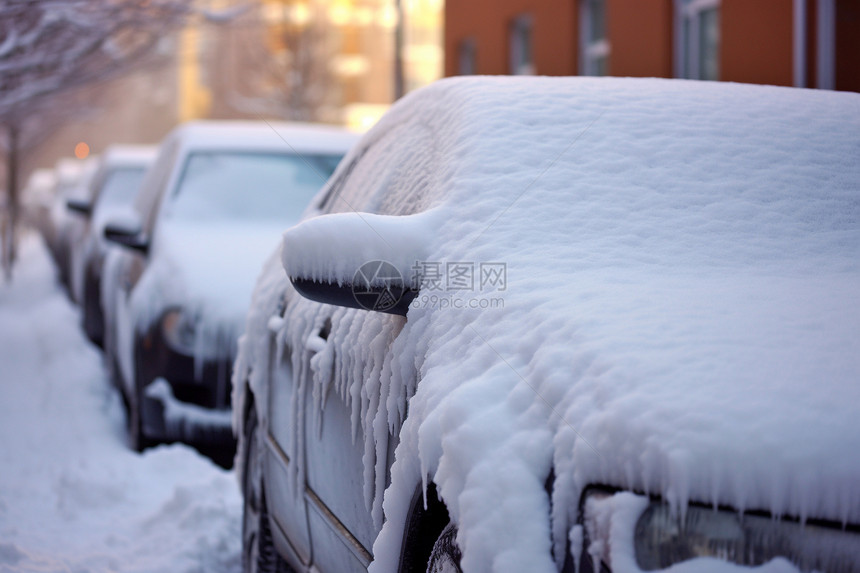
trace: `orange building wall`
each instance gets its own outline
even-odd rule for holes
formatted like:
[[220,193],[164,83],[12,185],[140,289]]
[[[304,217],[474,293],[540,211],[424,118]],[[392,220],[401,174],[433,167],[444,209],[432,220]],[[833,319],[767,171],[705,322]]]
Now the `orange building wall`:
[[447,0],[445,8],[445,76],[458,74],[458,49],[460,42],[467,38],[474,38],[476,45],[476,66],[478,74],[510,74],[509,65],[508,27],[511,21],[521,14],[530,13],[533,18],[533,41],[536,72],[541,75],[572,75],[577,73],[577,58],[576,31],[577,21],[575,0]]
[[[458,55],[460,42],[471,37],[476,41],[476,65],[478,74],[508,74],[509,70],[508,26],[513,19],[524,13],[532,13],[536,72],[541,75],[575,75],[579,72],[578,49],[578,22],[579,4],[578,0],[447,0],[445,11],[445,76],[458,74]],[[672,73],[673,0],[607,0],[607,31],[611,44],[609,70],[612,75],[670,77]]]
[[[445,76],[458,74],[458,48],[462,40],[473,37],[476,47],[476,73],[481,74],[510,74],[508,32],[511,20],[526,12],[533,16],[533,44],[536,73],[542,75],[575,75],[579,73],[578,50],[578,0],[447,0],[445,10]],[[793,0],[720,0],[720,80],[789,86],[793,85]],[[673,77],[674,0],[607,0],[607,32],[610,48],[608,71],[612,76]],[[860,91],[860,0],[836,0],[835,88],[839,90]],[[807,31],[806,36],[806,81],[808,87],[816,87],[816,32],[817,0],[806,0]]]
[[793,48],[793,0],[722,0],[720,10],[721,41],[720,52],[720,80],[791,86],[793,82],[792,54]]
[[657,77],[672,77],[673,4],[672,0],[607,0],[607,32],[610,43],[609,74],[616,76]]

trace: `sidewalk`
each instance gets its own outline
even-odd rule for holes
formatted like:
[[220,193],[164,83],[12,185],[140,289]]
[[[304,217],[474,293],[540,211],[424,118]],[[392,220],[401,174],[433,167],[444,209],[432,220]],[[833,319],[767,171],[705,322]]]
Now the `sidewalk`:
[[118,395],[109,384],[98,350],[87,341],[79,326],[80,317],[57,283],[54,267],[40,238],[31,232],[23,237],[12,283],[0,284],[0,572],[33,571],[238,572],[241,568],[241,499],[234,473],[222,470],[191,448],[181,445],[162,446],[138,456],[125,446],[124,416]]

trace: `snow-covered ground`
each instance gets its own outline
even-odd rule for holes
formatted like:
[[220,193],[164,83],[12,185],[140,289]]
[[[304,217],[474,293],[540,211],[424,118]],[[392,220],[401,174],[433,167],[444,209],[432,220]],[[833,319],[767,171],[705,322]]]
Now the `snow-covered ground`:
[[88,343],[79,327],[80,317],[56,283],[55,270],[39,237],[29,233],[22,244],[13,283],[0,285],[0,573],[23,571],[224,572],[241,570],[241,497],[233,474],[221,469],[189,447],[181,445],[161,446],[138,456],[125,446],[124,417],[118,393],[110,386],[97,349]]

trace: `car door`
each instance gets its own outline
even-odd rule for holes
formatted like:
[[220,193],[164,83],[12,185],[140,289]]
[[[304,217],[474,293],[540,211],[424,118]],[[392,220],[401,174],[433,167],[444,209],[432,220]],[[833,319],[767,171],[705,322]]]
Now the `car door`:
[[[284,540],[287,545],[286,549],[293,563],[299,562],[310,568],[313,560],[309,520],[309,506],[319,500],[307,483],[307,471],[304,465],[306,448],[303,416],[306,411],[304,401],[307,380],[298,379],[293,370],[293,351],[278,333],[282,332],[280,319],[284,314],[287,306],[289,291],[282,296],[280,304],[274,314],[269,342],[266,378],[267,382],[267,414],[263,419],[261,428],[267,445],[263,461],[264,482],[266,486],[267,506],[271,518],[277,529],[276,537]],[[317,338],[325,337],[325,333],[317,332]],[[297,351],[301,356],[304,350],[298,347]],[[350,167],[354,166],[357,160],[353,159]],[[293,292],[294,299],[301,298]],[[349,173],[349,167],[341,173]],[[313,474],[315,478],[319,475],[315,470]],[[366,561],[367,550],[364,555]]]
[[[406,322],[402,317],[357,310],[346,310],[301,299],[297,304],[316,305],[316,325],[304,342],[298,361],[306,378],[299,382],[307,389],[302,393],[307,514],[313,551],[313,564],[321,573],[364,572],[373,558],[372,547],[382,524],[373,522],[370,503],[383,492],[377,490],[377,475],[366,467],[374,467],[378,444],[368,440],[357,413],[365,408],[355,403],[378,393],[378,377],[382,366],[362,346],[359,334],[375,333],[373,344],[389,348]],[[425,209],[431,197],[425,192],[430,182],[434,146],[429,130],[395,126],[358,154],[332,185],[322,203],[324,212],[360,211],[397,215],[410,214]],[[410,158],[402,144],[404,137],[423,139],[427,155],[421,158]],[[387,487],[397,436],[389,435],[383,452],[384,482]],[[354,380],[359,372],[372,372],[371,379]],[[348,373],[343,380],[333,380],[334,372]],[[397,194],[405,189],[406,199]],[[418,160],[419,166],[409,164]]]
[[[304,447],[299,438],[301,432],[294,421],[293,399],[297,394],[289,350],[282,347],[283,341],[278,341],[273,332],[269,342],[268,378],[269,382],[268,411],[262,430],[267,444],[263,465],[266,487],[267,502],[272,520],[286,539],[294,558],[309,566],[311,560],[311,546],[308,527],[306,498],[304,492],[304,476],[296,469],[298,450]],[[276,316],[283,314],[284,306],[283,300]]]
[[[268,388],[266,427],[262,428],[268,445],[263,468],[266,486],[267,504],[272,520],[286,540],[291,557],[309,567],[319,557],[312,554],[311,525],[312,521],[318,537],[328,539],[328,544],[317,540],[316,546],[328,568],[321,571],[345,571],[356,570],[350,559],[348,551],[339,551],[333,561],[327,558],[329,546],[333,546],[331,535],[321,525],[318,513],[327,511],[317,491],[320,480],[327,470],[316,463],[310,472],[305,464],[308,445],[304,438],[306,431],[304,420],[308,411],[305,401],[308,379],[297,379],[298,373],[293,373],[293,351],[297,352],[302,363],[300,370],[306,371],[312,355],[304,355],[304,348],[291,349],[276,333],[280,329],[276,320],[270,342],[267,378]],[[369,562],[369,551],[361,543],[353,548],[358,552],[361,565]],[[291,293],[286,292],[275,316],[283,316]],[[327,338],[327,332],[318,330],[312,343],[315,348]],[[342,173],[348,174],[358,161],[354,158],[351,163]],[[329,523],[348,532],[336,518]],[[346,175],[341,175],[334,186],[342,185]],[[355,469],[354,457],[345,464]],[[294,303],[299,303],[300,297],[293,293]],[[326,497],[330,490],[322,487],[321,491]],[[312,477],[313,486],[307,482],[309,473]],[[313,455],[312,460],[318,460],[319,456]],[[336,504],[338,509],[343,509],[342,504]],[[366,542],[368,535],[361,535]],[[328,510],[327,516],[335,515]]]
[[[347,398],[349,385],[338,386],[332,378],[333,368],[328,367],[329,360],[342,361],[341,368],[349,368],[344,355],[339,352],[336,346],[328,347],[329,338],[343,329],[350,329],[354,320],[361,321],[366,315],[344,320],[343,312],[337,314],[342,318],[328,319],[310,335],[302,360],[306,361],[305,374],[308,378],[305,383],[310,391],[303,392],[306,483],[306,497],[309,511],[308,518],[314,550],[313,563],[321,572],[364,572],[372,559],[372,546],[378,532],[366,503],[366,486],[365,455],[373,457],[374,451],[366,452],[366,435],[360,423],[354,423],[353,401]],[[363,370],[363,364],[351,365]],[[319,356],[323,352],[328,352],[328,356]]]

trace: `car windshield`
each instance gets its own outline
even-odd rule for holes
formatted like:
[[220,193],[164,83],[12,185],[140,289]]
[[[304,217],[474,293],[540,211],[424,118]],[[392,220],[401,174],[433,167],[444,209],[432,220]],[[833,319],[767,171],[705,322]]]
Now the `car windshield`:
[[258,220],[273,219],[282,221],[286,217],[298,217],[315,194],[334,170],[342,156],[317,154],[299,155],[293,154],[235,151],[209,151],[190,154],[165,216],[174,220]]
[[115,168],[108,173],[105,178],[97,200],[97,208],[109,207],[132,204],[146,170],[144,166],[137,166],[135,167],[127,167]]

